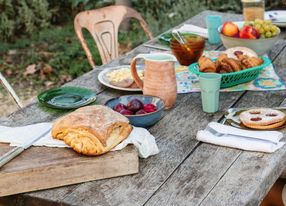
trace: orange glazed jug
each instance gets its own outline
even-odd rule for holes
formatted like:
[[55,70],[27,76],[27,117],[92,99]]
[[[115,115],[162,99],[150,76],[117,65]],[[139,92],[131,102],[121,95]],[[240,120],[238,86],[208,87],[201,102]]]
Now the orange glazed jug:
[[[139,88],[142,89],[144,95],[150,95],[160,97],[164,101],[166,109],[170,108],[175,104],[177,95],[177,88],[175,71],[175,67],[176,57],[170,54],[162,53],[152,53],[148,54],[139,54],[132,60],[131,65],[131,72],[134,79]],[[136,60],[141,58],[145,60],[144,65],[145,63],[144,74],[144,80],[142,81],[139,77],[137,73],[136,64]]]

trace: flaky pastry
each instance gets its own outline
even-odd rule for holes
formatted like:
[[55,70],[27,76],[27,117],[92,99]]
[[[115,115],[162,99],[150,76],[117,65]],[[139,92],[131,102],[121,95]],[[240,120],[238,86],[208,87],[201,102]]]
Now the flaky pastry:
[[[199,68],[201,72],[210,72],[225,73],[238,72],[242,70],[254,67],[263,64],[263,60],[256,55],[252,50],[249,50],[249,51],[245,49],[244,51],[240,51],[234,50],[234,53],[230,56],[230,51],[232,51],[233,53],[233,50],[228,50],[228,52],[221,53],[218,57],[214,63],[210,58],[203,56],[199,58],[198,62]],[[253,56],[251,56],[245,55],[249,53]]]
[[201,56],[198,61],[198,62],[200,69],[201,72],[216,72],[216,64],[208,58],[204,56]]
[[57,120],[54,124],[52,128],[52,137],[56,139],[62,140],[68,145],[72,147],[76,152],[87,155],[99,155],[108,152],[122,141],[128,137],[132,129],[132,127],[129,123],[128,119],[124,116],[105,106],[97,105],[93,105],[80,108],[69,114]]

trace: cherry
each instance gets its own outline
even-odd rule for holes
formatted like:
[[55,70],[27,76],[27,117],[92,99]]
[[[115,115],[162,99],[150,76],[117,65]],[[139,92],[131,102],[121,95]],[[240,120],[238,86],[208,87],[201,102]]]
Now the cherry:
[[137,114],[147,114],[147,113],[144,109],[140,109],[140,110],[135,113]]
[[135,114],[131,111],[127,109],[123,109],[118,113],[125,115],[132,115]]
[[148,113],[154,112],[158,109],[157,108],[154,104],[149,103],[151,104],[145,104],[144,106],[144,110]]
[[144,106],[142,102],[141,101],[137,99],[132,99],[134,100],[129,101],[127,105],[127,109],[133,112],[135,112],[141,109],[143,109],[143,105]]
[[124,109],[127,109],[126,105],[122,104],[123,103],[119,103],[115,105],[113,109],[115,111],[119,112]]

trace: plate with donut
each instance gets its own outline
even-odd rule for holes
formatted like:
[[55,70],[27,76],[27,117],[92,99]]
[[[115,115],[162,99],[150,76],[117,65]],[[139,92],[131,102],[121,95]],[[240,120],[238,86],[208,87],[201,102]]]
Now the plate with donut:
[[264,108],[259,107],[255,108],[233,108],[229,109],[225,115],[224,124],[231,126],[232,126],[243,129],[258,130],[278,130],[282,129],[286,127],[286,108]]

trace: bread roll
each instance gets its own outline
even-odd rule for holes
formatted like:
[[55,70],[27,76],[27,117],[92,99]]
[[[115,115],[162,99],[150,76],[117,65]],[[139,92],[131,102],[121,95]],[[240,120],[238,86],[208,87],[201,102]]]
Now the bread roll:
[[57,120],[54,124],[52,128],[52,137],[56,139],[63,140],[66,144],[70,146],[77,152],[86,155],[99,155],[108,152],[122,141],[128,137],[132,129],[132,127],[129,123],[128,119],[124,116],[105,106],[97,105],[92,106],[88,106],[80,108],[69,114]]

